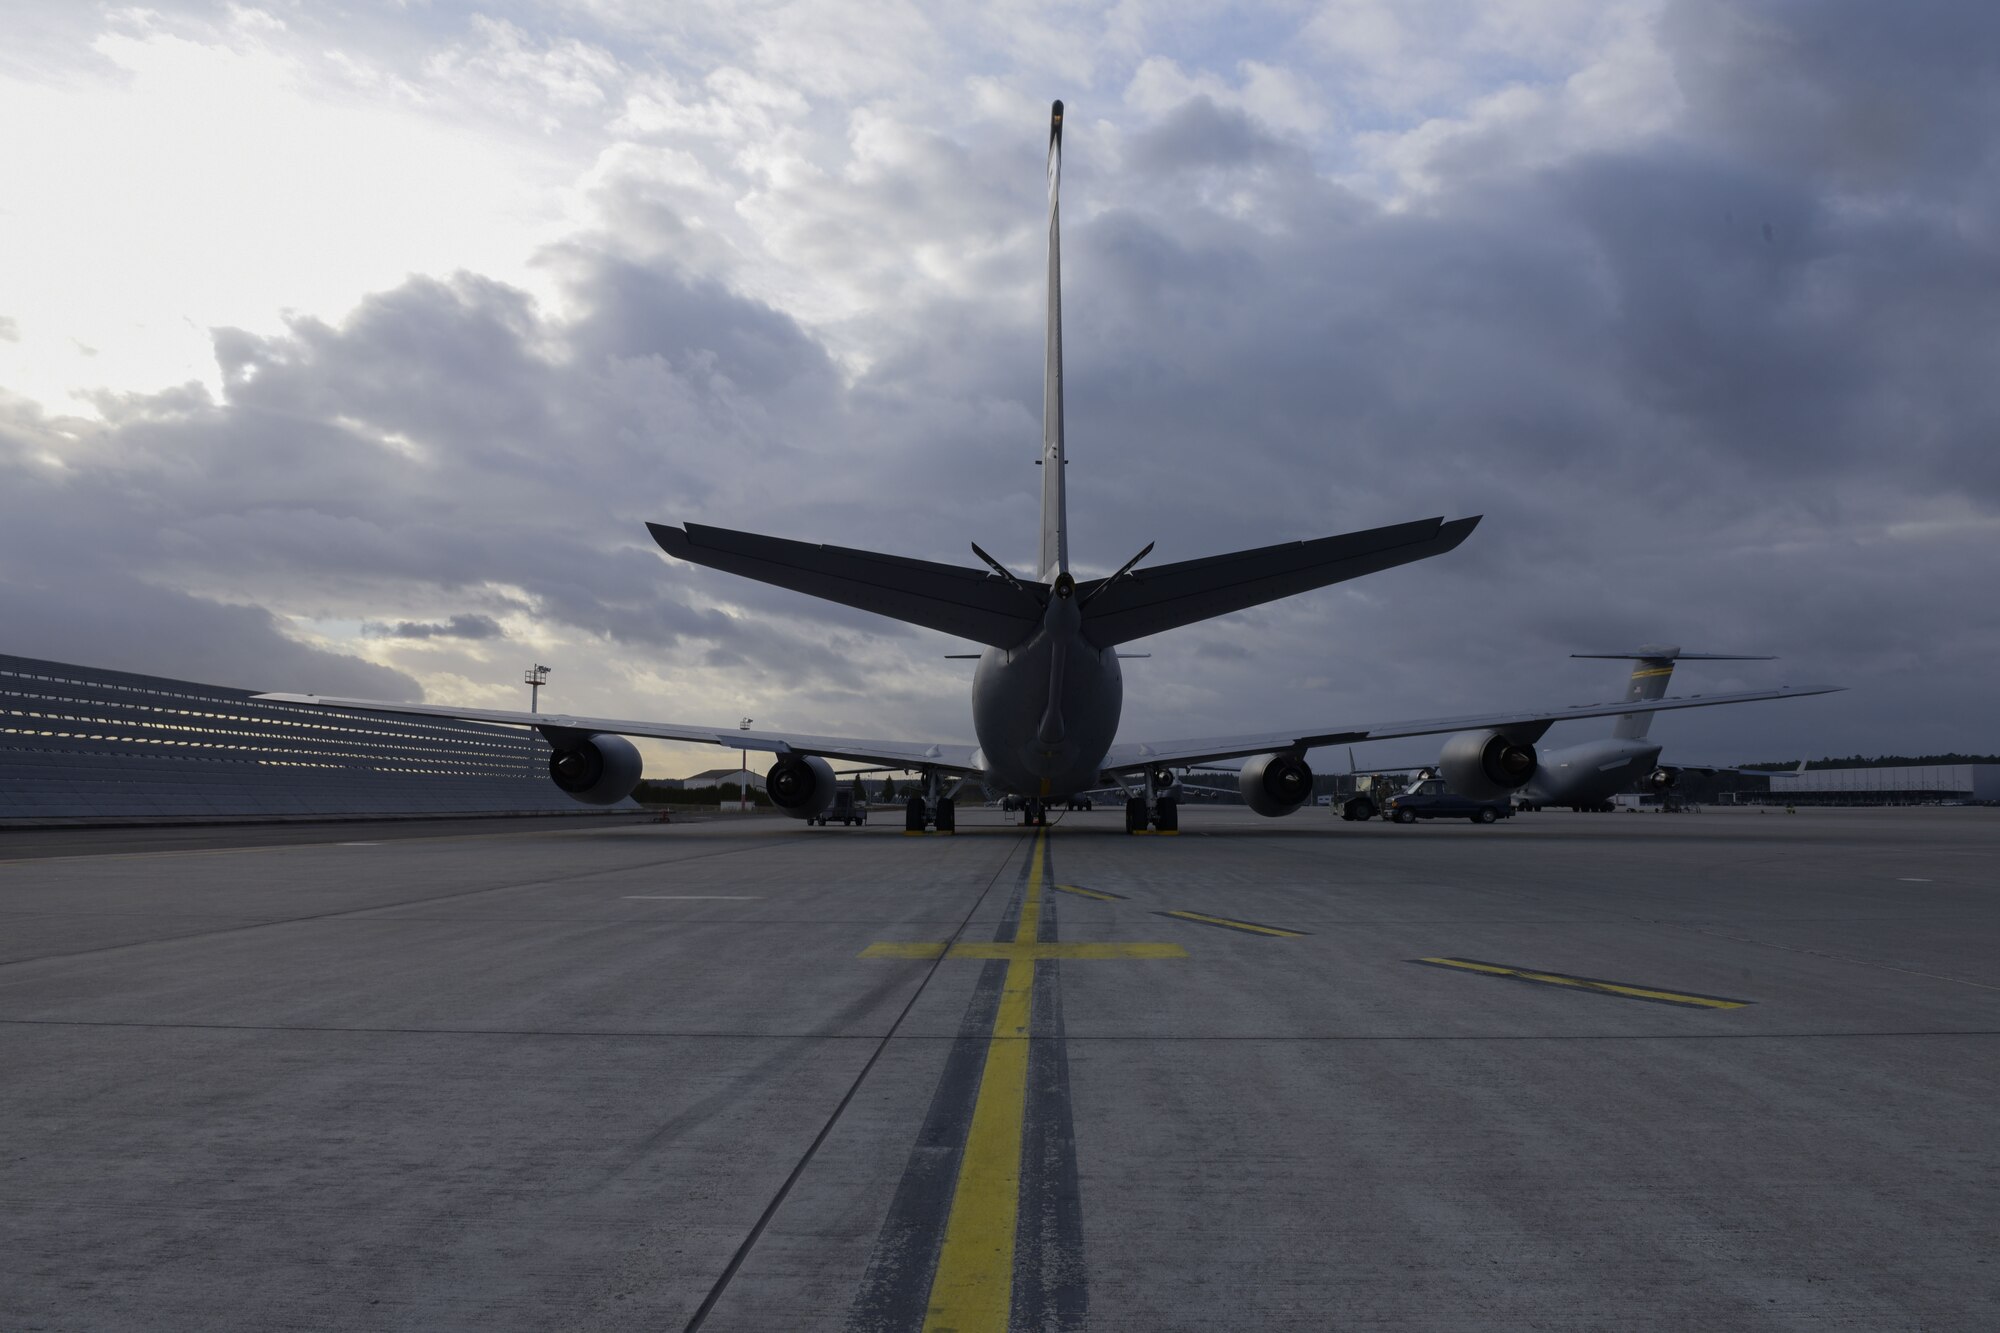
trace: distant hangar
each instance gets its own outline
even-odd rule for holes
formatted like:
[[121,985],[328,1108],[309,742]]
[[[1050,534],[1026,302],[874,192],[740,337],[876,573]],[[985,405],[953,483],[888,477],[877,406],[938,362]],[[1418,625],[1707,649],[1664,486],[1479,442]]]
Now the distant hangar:
[[1857,805],[1914,804],[1947,801],[2000,802],[2000,764],[1962,764],[1826,769],[1773,773],[1770,780],[1771,797],[1787,799],[1796,804]]
[[457,721],[345,713],[256,700],[245,690],[0,654],[0,825],[77,822],[579,812],[579,806],[549,780],[550,747],[538,733],[518,728]]

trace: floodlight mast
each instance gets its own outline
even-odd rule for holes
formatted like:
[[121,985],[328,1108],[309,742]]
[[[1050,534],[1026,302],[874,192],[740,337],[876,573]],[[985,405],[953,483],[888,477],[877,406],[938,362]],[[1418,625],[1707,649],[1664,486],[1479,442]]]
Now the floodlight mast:
[[523,674],[523,683],[530,687],[531,694],[530,713],[538,713],[538,692],[540,687],[545,684],[551,669],[548,665],[534,664]]

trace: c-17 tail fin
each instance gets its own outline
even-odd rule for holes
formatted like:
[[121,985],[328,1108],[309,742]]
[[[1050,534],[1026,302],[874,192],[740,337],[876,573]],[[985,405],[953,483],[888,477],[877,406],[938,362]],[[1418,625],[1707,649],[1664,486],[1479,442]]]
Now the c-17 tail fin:
[[[1570,655],[1576,659],[1628,660],[1634,663],[1625,698],[1625,702],[1640,702],[1661,698],[1665,693],[1676,661],[1735,661],[1776,660],[1769,655],[1738,655],[1683,652],[1679,647],[1667,645],[1645,645],[1637,649],[1621,653],[1580,653]],[[1641,739],[1647,735],[1653,715],[1650,711],[1621,715],[1615,723],[1614,737],[1618,739]]]

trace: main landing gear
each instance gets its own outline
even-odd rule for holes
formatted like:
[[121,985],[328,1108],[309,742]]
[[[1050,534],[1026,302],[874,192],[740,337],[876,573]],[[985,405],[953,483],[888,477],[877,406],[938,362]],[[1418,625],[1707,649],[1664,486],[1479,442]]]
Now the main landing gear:
[[1126,830],[1129,835],[1150,831],[1161,834],[1178,834],[1178,801],[1160,792],[1175,790],[1174,776],[1170,770],[1161,768],[1147,771],[1144,796],[1127,797],[1126,806]]
[[930,826],[940,833],[955,832],[955,799],[943,796],[928,804],[922,797],[911,797],[907,803],[905,829],[906,833],[924,833]]
[[935,772],[927,771],[924,775],[926,796],[911,796],[906,805],[905,833],[910,834],[922,834],[931,826],[939,833],[955,833],[955,798],[943,794],[943,785]]
[[1127,800],[1125,804],[1126,833],[1135,834],[1151,831],[1161,833],[1178,833],[1178,802],[1170,798],[1157,800],[1149,817],[1146,799],[1134,797]]

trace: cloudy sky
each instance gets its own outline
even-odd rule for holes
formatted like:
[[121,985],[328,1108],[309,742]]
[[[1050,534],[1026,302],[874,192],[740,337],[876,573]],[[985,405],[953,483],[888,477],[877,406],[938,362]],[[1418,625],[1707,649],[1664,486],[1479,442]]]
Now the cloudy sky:
[[[1456,554],[1134,645],[1124,735],[1135,740],[1612,698],[1623,671],[1566,657],[1657,641],[1785,659],[1684,669],[1676,692],[1831,680],[1849,694],[1663,719],[1657,731],[1689,760],[2000,748],[2000,449],[2000,7],[1959,0],[1343,0],[1270,4],[725,0],[110,6],[4,0],[0,64],[0,650],[255,687],[522,707],[528,662],[554,666],[546,703],[569,712],[970,741],[965,644],[665,560],[642,523],[692,520],[969,564],[968,538],[1025,567],[1037,525],[1043,155],[1048,101],[1066,100],[1065,295],[1073,558],[1101,574],[1153,539],[1158,562],[1434,515],[1487,517]],[[716,762],[657,746],[656,773]],[[1424,757],[1410,744],[1364,750],[1363,762]]]

